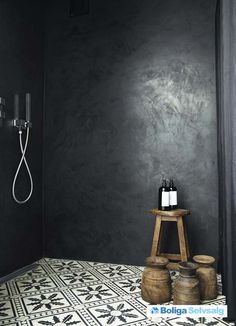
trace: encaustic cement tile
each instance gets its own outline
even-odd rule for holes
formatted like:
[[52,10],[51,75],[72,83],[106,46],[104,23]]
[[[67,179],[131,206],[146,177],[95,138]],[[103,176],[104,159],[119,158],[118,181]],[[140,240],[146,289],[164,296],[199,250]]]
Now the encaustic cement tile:
[[[100,326],[110,325],[115,326],[129,325],[134,326],[199,326],[203,325],[210,326],[220,326],[233,325],[218,318],[207,318],[203,320],[196,318],[160,318],[154,322],[146,318],[146,310],[148,303],[142,300],[140,290],[143,267],[70,260],[65,260],[49,258],[44,258],[37,262],[34,269],[0,286],[0,326],[69,326],[73,325]],[[215,300],[202,302],[204,304],[225,304],[225,296],[219,295]],[[171,272],[172,281],[179,275],[175,272]],[[221,288],[221,279],[219,275],[218,279],[219,289]]]

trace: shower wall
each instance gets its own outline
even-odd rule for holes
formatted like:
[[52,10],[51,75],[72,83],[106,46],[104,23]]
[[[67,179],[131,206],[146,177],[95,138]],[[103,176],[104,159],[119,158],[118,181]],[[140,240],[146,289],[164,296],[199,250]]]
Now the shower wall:
[[[45,256],[75,258],[108,262],[142,264],[150,252],[154,219],[147,211],[157,205],[157,192],[161,176],[174,177],[179,191],[179,206],[191,209],[191,216],[187,217],[188,235],[193,254],[200,253],[218,256],[218,210],[215,83],[215,55],[214,32],[215,0],[150,0],[146,1],[136,0],[90,0],[90,14],[69,18],[69,1],[51,1],[47,4],[45,46],[45,143],[44,178],[45,200],[44,206],[45,220]],[[177,246],[174,226],[165,230],[170,247]]]
[[[0,130],[0,262],[0,278],[36,260],[42,256],[42,100],[43,90],[42,33],[42,6],[40,1],[21,0],[23,1],[0,1],[0,37],[1,41],[0,52],[0,96],[6,98],[6,119]],[[11,193],[11,187],[15,171],[20,159],[19,143],[17,131],[8,125],[13,117],[13,93],[19,93],[21,97],[21,117],[25,117],[23,105],[24,97],[26,92],[32,92],[32,115],[33,127],[27,152],[27,156],[34,180],[34,192],[32,197],[26,205],[19,205],[14,202]],[[17,195],[22,200],[29,191],[29,183],[28,176],[23,168],[20,174],[16,189]]]

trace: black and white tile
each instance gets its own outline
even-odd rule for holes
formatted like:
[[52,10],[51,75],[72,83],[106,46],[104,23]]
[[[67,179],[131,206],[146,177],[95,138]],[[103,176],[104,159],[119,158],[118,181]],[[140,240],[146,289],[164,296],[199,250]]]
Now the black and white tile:
[[75,273],[75,271],[83,269],[83,267],[79,262],[75,261],[63,261],[55,260],[57,261],[52,260],[50,261],[49,259],[50,265],[50,267],[56,272],[65,272],[70,273],[74,271]]
[[20,280],[16,281],[16,283],[19,293],[25,292],[24,293],[30,292],[39,291],[41,291],[40,292],[44,290],[56,287],[56,285],[50,277],[42,277],[38,278],[30,277],[26,280]]
[[20,279],[28,279],[29,277],[32,278],[42,277],[47,276],[47,272],[41,265],[37,264],[32,270],[27,272],[23,274],[19,277],[17,278]]
[[[49,258],[38,260],[33,269],[0,286],[0,326],[69,326],[73,325],[96,326],[104,326],[108,325],[117,326],[129,325],[134,326],[198,326],[202,325],[213,326],[230,326],[226,322],[218,318],[197,319],[181,318],[160,318],[155,322],[147,319],[146,314],[147,303],[140,296],[141,278],[144,267],[101,263],[86,261],[65,260]],[[219,295],[215,300],[202,302],[204,304],[225,304],[225,298],[221,293],[221,279],[218,275]],[[178,276],[178,272],[171,272],[172,281]]]
[[0,284],[0,298],[7,296],[8,296],[8,292],[6,284],[2,284],[1,286]]
[[114,282],[116,285],[122,289],[127,293],[140,293],[141,287],[141,277],[133,277],[135,278],[131,278],[120,281]]
[[112,279],[124,277],[132,275],[134,275],[134,272],[125,266],[119,265],[115,265],[113,266],[111,265],[103,267],[97,269],[97,271],[105,277],[105,278],[109,279],[113,278]]
[[112,325],[116,326],[132,324],[139,322],[146,319],[146,316],[140,312],[129,303],[127,301],[123,301],[119,302],[97,306],[89,309],[90,312],[96,320],[97,321],[99,325]]
[[40,326],[44,325],[53,326],[61,326],[80,325],[86,325],[82,320],[77,313],[77,312],[74,311],[72,312],[60,314],[56,314],[52,316],[48,317],[34,318],[30,321],[30,325],[35,326]]
[[204,326],[202,325],[211,326],[224,326],[228,325],[227,323],[222,320],[215,318],[193,318],[188,317],[184,318],[176,318],[168,320],[167,325],[174,326]]
[[85,284],[88,282],[93,281],[97,281],[98,279],[98,278],[94,276],[91,272],[87,271],[76,271],[78,272],[67,273],[69,274],[59,275],[59,276],[63,282],[67,285],[72,285]]
[[86,286],[75,289],[72,289],[72,291],[81,303],[93,302],[96,301],[103,300],[108,298],[117,297],[117,293],[115,292],[106,285],[102,283],[92,286]]
[[5,320],[3,319],[8,319],[14,317],[15,315],[13,308],[11,304],[11,301],[9,300],[4,301],[6,300],[0,302],[0,321],[1,319]]
[[37,295],[29,296],[22,298],[23,303],[26,310],[28,314],[39,312],[49,311],[55,309],[61,308],[70,307],[70,303],[65,297],[62,292],[54,292],[50,293],[42,293]]

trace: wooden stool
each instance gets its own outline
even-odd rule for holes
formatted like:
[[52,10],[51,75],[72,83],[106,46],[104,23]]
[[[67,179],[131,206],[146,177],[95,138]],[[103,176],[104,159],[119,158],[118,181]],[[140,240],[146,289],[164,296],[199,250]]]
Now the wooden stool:
[[[183,216],[190,214],[190,211],[183,209],[179,209],[168,211],[164,211],[156,209],[151,209],[150,213],[156,216],[156,220],[154,232],[151,252],[151,256],[163,256],[171,260],[183,261],[187,261],[190,256],[186,232],[183,219]],[[180,251],[180,254],[176,254],[162,253],[160,252],[162,233],[162,222],[176,222],[177,224],[178,235]]]

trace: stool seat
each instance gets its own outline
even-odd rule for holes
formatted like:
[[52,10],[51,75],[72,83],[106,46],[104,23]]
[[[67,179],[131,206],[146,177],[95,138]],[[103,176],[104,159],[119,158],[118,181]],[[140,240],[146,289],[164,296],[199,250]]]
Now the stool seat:
[[171,217],[175,217],[189,215],[190,213],[190,211],[185,209],[178,209],[167,211],[163,211],[156,208],[155,209],[151,209],[150,212],[151,214],[156,215],[167,216]]
[[[151,251],[151,256],[163,256],[171,260],[183,261],[187,261],[190,256],[189,249],[184,221],[183,217],[189,215],[191,211],[184,209],[179,209],[168,211],[163,211],[155,208],[150,210],[150,213],[156,216],[156,220]],[[160,251],[162,235],[162,222],[177,222],[178,237],[180,250],[180,254],[162,253]]]

